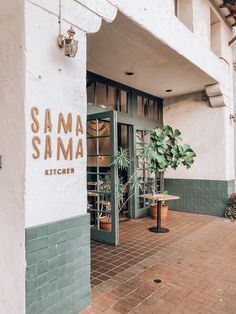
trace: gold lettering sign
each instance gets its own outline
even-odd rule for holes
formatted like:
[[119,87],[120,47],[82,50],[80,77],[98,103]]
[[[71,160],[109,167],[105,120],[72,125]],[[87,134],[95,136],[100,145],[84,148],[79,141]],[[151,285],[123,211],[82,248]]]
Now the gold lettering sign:
[[73,157],[72,158],[73,152],[73,145],[72,147],[73,143],[72,139],[71,137],[68,143],[67,148],[66,150],[65,147],[61,138],[59,137],[58,136],[57,143],[57,160],[60,160],[60,155],[61,157],[60,152],[62,151],[65,161],[66,160],[68,159],[68,156],[71,161]]
[[32,145],[35,151],[36,152],[32,154],[32,155],[34,159],[38,159],[40,157],[40,153],[39,149],[37,145],[38,143],[38,145],[41,144],[41,141],[39,137],[38,136],[34,136],[32,139]]
[[51,132],[52,130],[51,114],[50,108],[49,110],[48,108],[45,112],[45,122],[44,133]]
[[61,169],[46,169],[45,171],[45,175],[48,176],[61,175],[70,174],[74,174],[74,168],[61,168],[63,169],[59,168]]
[[[45,111],[40,111],[38,107],[35,106],[31,108],[31,117],[32,121],[31,126],[31,131],[35,134],[32,138],[32,147],[33,151],[32,155],[33,159],[39,159],[42,155],[46,161],[54,157],[57,161],[64,160],[70,160],[84,158],[83,139],[79,137],[85,133],[80,115],[74,115],[70,112],[66,114],[60,113],[55,116],[48,107]],[[52,175],[74,174],[74,168],[64,168],[62,169],[45,169],[45,175],[49,176]],[[72,135],[68,138],[69,133]]]
[[78,137],[79,133],[83,134],[83,128],[80,115],[77,116],[76,130],[76,134]]
[[80,139],[78,143],[77,149],[76,152],[76,157],[75,155],[76,159],[80,156],[81,157],[83,157],[83,146],[82,139]]
[[61,129],[63,125],[64,132],[67,134],[68,132],[72,132],[72,114],[70,113],[68,114],[67,119],[67,124],[65,121],[64,117],[62,113],[60,113],[58,119],[58,133],[61,133]]
[[45,151],[44,158],[45,160],[52,157],[52,150],[51,143],[51,139],[50,135],[47,135],[45,141]]
[[31,125],[31,128],[34,133],[37,133],[39,130],[39,120],[38,122],[37,116],[39,113],[39,111],[37,107],[32,107],[31,111],[31,115],[33,122]]

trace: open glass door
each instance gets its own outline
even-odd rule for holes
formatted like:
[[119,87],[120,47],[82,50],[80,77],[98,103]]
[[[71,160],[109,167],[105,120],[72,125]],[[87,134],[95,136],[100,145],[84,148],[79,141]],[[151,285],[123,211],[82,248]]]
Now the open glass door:
[[118,176],[116,167],[111,166],[112,158],[117,152],[117,113],[114,111],[109,111],[88,115],[87,120],[87,176],[88,198],[88,212],[90,213],[91,221],[91,235],[92,239],[103,242],[115,245],[118,245],[119,239],[119,217],[117,199],[117,184]]
[[136,161],[135,165],[138,176],[141,178],[142,186],[136,193],[135,198],[136,198],[135,203],[136,201],[136,209],[135,218],[139,217],[146,216],[150,205],[145,199],[138,197],[142,194],[148,194],[153,192],[153,187],[156,191],[157,189],[157,181],[152,178],[151,177],[150,168],[149,170],[148,160],[143,160],[143,159],[139,157],[140,153],[140,152],[143,148],[144,147],[150,143],[151,139],[151,131],[149,130],[136,129],[135,136],[135,149]]

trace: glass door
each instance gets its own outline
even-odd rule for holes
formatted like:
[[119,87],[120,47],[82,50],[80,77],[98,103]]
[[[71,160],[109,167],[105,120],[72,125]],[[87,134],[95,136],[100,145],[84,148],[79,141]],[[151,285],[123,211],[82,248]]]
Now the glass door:
[[119,241],[119,217],[117,199],[117,187],[118,173],[116,167],[112,166],[112,158],[117,152],[117,113],[114,111],[107,111],[109,112],[104,112],[88,115],[87,120],[87,178],[88,200],[88,212],[90,213],[91,225],[91,235],[92,239],[103,242],[115,245],[118,245]]
[[147,203],[145,199],[138,197],[142,194],[145,194],[152,193],[153,189],[157,192],[159,189],[158,178],[152,178],[151,175],[149,168],[148,160],[143,160],[143,159],[139,157],[140,153],[140,152],[146,145],[150,143],[151,137],[151,131],[149,130],[144,130],[136,129],[135,138],[135,143],[136,161],[135,165],[138,176],[141,178],[142,186],[139,190],[140,191],[136,191],[136,210],[135,217],[140,216],[146,216],[147,213],[150,206],[149,202],[148,201]]

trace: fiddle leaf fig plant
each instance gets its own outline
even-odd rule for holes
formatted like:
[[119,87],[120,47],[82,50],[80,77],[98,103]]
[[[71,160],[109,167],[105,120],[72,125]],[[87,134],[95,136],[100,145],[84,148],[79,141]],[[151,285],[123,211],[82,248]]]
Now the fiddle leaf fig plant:
[[[164,172],[169,168],[176,169],[180,166],[185,166],[187,169],[191,167],[194,162],[196,155],[190,145],[186,144],[182,144],[181,132],[177,129],[174,129],[168,125],[161,128],[155,128],[151,134],[151,141],[140,150],[139,157],[148,165],[152,178],[156,179],[158,174],[160,174],[160,187],[161,193],[166,194],[164,191]],[[136,190],[142,190],[143,186],[141,178],[137,175],[138,169],[128,178],[128,182],[122,175],[123,170],[128,170],[130,166],[131,160],[130,161],[128,150],[120,147],[118,152],[113,158],[111,165],[117,167],[121,173],[118,178],[118,193],[117,197],[118,201],[119,211],[123,209],[129,200],[134,195]],[[108,198],[111,188],[111,178],[107,176],[103,181],[101,189],[102,188],[104,192],[108,193]],[[131,193],[126,198],[128,185],[130,188]],[[108,206],[107,214],[110,218],[111,207]],[[104,199],[104,201],[110,202],[110,199]],[[153,187],[153,191],[155,191],[155,187]]]
[[152,178],[156,179],[157,173],[160,173],[160,180],[161,178],[160,187],[161,193],[165,192],[164,191],[164,172],[169,168],[176,169],[180,166],[185,166],[187,169],[191,167],[194,162],[196,155],[190,145],[186,144],[181,145],[182,140],[181,133],[178,129],[174,129],[168,125],[161,128],[156,128],[152,131],[151,135],[151,139],[150,143],[145,146],[141,151],[141,157],[148,162]]

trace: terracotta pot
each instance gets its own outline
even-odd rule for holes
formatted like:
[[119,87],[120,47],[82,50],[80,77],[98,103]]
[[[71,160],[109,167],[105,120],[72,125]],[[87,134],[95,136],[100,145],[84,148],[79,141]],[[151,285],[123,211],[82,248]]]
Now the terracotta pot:
[[105,216],[106,217],[101,217],[100,220],[100,229],[105,231],[110,232],[112,231],[112,225],[111,218],[109,218]]
[[[165,221],[167,219],[168,213],[168,205],[166,204],[162,204],[161,207],[161,221]],[[151,218],[157,220],[157,205],[155,204],[151,204]]]

